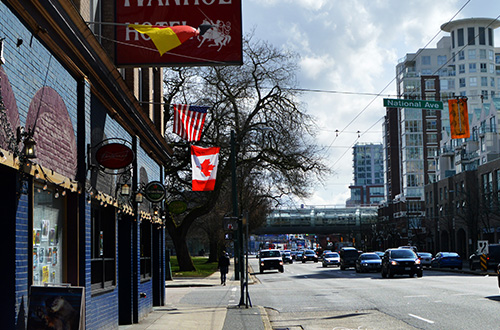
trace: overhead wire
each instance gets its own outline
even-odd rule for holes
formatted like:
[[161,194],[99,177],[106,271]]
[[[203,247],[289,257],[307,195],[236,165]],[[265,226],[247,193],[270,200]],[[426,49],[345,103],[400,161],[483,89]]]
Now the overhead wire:
[[[397,78],[397,76],[394,76],[389,83],[385,85],[379,93],[374,94],[375,96],[347,125],[336,135],[329,146],[325,151],[326,154],[335,142],[340,134],[342,133],[355,121],[372,105],[374,101],[380,97],[384,92]],[[440,29],[426,44],[423,48],[419,49],[415,55],[415,59],[426,49],[433,40],[437,38],[438,35],[442,33]],[[364,135],[364,133],[356,139],[353,143],[350,148],[345,151],[335,162],[332,166],[334,168],[337,163],[342,159],[349,149],[356,144],[360,137]],[[451,17],[447,23],[449,23],[469,4],[471,0],[467,0],[463,6]],[[372,128],[383,119],[383,117],[378,120],[372,125],[369,127]]]
[[[326,154],[330,150],[340,134],[346,132],[346,129],[368,109],[373,103],[377,99],[381,96],[384,92],[397,78],[397,76],[394,76],[389,83],[386,84],[379,93],[366,93],[344,92],[341,93],[337,91],[323,91],[329,93],[345,94],[362,95],[371,95],[375,96],[344,128],[336,134],[332,141],[328,147],[324,152]],[[334,163],[332,166],[333,169],[338,163],[345,155],[356,143],[364,134],[385,118],[383,116],[373,124],[363,134],[359,135],[354,141]],[[429,45],[438,35],[442,33],[441,28],[427,43],[423,48],[419,49],[415,55],[414,59],[416,59]],[[457,12],[451,17],[447,23],[449,23],[469,4],[471,0],[467,0]],[[303,91],[318,92],[321,90],[315,90],[297,89],[297,91]]]

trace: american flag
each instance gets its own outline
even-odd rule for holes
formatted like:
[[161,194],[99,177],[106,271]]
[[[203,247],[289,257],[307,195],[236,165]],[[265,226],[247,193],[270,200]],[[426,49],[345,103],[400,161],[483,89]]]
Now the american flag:
[[174,121],[173,132],[178,135],[182,138],[188,141],[200,141],[201,135],[208,108],[210,107],[204,106],[200,106],[177,104],[173,104],[174,112]]

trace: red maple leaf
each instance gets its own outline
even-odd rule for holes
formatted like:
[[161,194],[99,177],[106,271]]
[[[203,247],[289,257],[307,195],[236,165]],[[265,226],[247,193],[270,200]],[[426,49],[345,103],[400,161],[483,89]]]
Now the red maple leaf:
[[211,172],[214,168],[216,166],[212,165],[208,159],[206,159],[200,164],[201,166],[201,172],[207,177],[209,177]]

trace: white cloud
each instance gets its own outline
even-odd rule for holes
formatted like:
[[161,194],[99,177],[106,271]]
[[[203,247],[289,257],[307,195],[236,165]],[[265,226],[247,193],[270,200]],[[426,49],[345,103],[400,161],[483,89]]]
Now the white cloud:
[[[444,33],[440,33],[440,26],[452,18],[465,2],[458,0],[348,0],[244,0],[243,4],[244,32],[255,26],[256,37],[269,41],[278,47],[285,47],[300,54],[300,71],[297,76],[301,88],[360,93],[379,93],[389,84],[382,96],[395,95],[396,89],[393,80],[398,59],[427,45],[433,49]],[[342,93],[304,93],[301,101],[305,102],[308,110],[318,121],[318,144],[331,147],[327,155],[328,163],[333,165],[337,173],[325,181],[325,187],[317,186],[311,198],[304,202],[308,204],[343,204],[349,196],[348,186],[352,181],[352,151],[348,148],[357,141],[382,143],[381,120],[385,113],[381,97]],[[455,18],[478,17],[496,17],[500,12],[500,1],[476,0],[469,3]],[[496,44],[500,45],[500,29],[496,29]],[[335,129],[346,131],[336,138]],[[358,140],[358,130],[363,133]]]
[[301,70],[306,77],[310,79],[317,79],[322,78],[324,72],[329,70],[334,64],[334,59],[330,58],[326,55],[322,55],[324,56],[308,57],[301,58],[299,63]]

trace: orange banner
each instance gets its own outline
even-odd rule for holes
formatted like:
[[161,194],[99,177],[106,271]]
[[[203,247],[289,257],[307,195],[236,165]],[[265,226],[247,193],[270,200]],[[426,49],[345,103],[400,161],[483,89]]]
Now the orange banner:
[[452,99],[448,100],[449,109],[449,113],[451,133],[451,139],[470,138],[469,122],[467,104],[467,99],[463,98],[464,99]]

